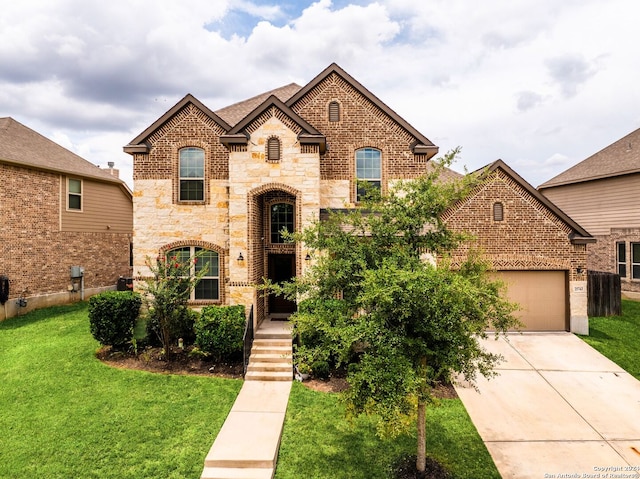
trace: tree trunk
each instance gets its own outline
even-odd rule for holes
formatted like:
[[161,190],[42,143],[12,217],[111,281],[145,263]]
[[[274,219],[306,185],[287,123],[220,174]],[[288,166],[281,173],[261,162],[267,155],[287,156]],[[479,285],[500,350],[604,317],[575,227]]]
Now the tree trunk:
[[425,401],[421,399],[418,403],[417,418],[417,456],[416,467],[419,472],[423,473],[426,468],[426,406]]

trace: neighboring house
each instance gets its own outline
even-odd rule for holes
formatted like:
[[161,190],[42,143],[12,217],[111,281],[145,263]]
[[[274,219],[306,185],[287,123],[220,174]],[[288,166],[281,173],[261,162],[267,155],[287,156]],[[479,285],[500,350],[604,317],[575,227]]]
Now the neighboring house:
[[[310,255],[303,245],[283,242],[280,230],[302,230],[329,208],[357,207],[359,199],[358,180],[366,181],[385,192],[398,180],[415,178],[426,171],[429,160],[439,151],[436,146],[337,65],[332,64],[305,86],[288,85],[214,112],[189,94],[123,148],[134,157],[134,274],[144,278],[151,273],[144,263],[161,255],[187,256],[203,250],[211,266],[202,286],[192,294],[191,304],[253,304],[257,324],[266,317],[287,316],[296,305],[275,297],[262,298],[256,287],[265,278],[280,282],[303,273]],[[506,252],[516,251],[518,256],[503,264],[506,270],[559,270],[564,281],[558,287],[565,299],[566,310],[565,321],[553,324],[553,329],[568,329],[569,284],[577,288],[584,278],[574,270],[584,262],[584,245],[574,246],[568,235],[580,229],[564,219],[549,219],[556,213],[546,211],[526,216],[544,222],[547,229],[555,226],[559,259],[539,258],[537,245],[519,235],[493,238]],[[452,225],[475,227],[475,216],[452,217]],[[506,218],[516,221],[518,208],[504,199]],[[583,312],[576,306],[576,317],[586,318],[586,299]],[[537,224],[528,226],[532,232]]]
[[117,177],[117,170],[103,170],[11,118],[0,118],[0,219],[0,275],[9,279],[9,299],[0,308],[0,320],[39,307],[76,301],[106,289],[114,289],[120,276],[131,276],[130,255],[132,232],[132,194],[124,182]]
[[589,270],[609,272],[620,274],[622,291],[640,293],[640,128],[539,186],[539,191],[565,211],[597,239],[597,244],[589,248],[587,266]]
[[445,222],[453,229],[470,233],[475,238],[453,254],[452,261],[454,266],[463,260],[470,248],[480,251],[507,284],[510,300],[518,303],[521,309],[518,314],[526,329],[547,331],[566,330],[588,335],[586,271],[587,245],[595,241],[585,230],[499,159],[482,171],[485,180],[471,192],[464,201],[459,202],[442,215]]

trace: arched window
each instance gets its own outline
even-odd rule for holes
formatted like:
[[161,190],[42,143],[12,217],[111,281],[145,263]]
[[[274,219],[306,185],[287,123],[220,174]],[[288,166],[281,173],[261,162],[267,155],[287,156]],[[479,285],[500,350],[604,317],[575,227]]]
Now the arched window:
[[328,114],[330,123],[331,122],[339,122],[340,120],[340,106],[338,102],[336,101],[332,101],[329,105],[329,110]]
[[[187,246],[171,250],[166,253],[167,261],[175,260],[180,263],[191,262],[190,273],[192,276],[199,273],[204,269],[207,269],[202,278],[191,293],[190,300],[219,300],[220,296],[219,285],[220,285],[219,268],[219,255],[217,252],[194,246]],[[190,261],[197,256],[197,261]]]
[[283,229],[289,233],[293,233],[295,227],[294,220],[294,208],[292,204],[288,203],[277,203],[270,206],[270,239],[271,243],[285,243],[282,233]]
[[192,147],[180,149],[179,156],[179,201],[204,201],[204,184],[205,180],[204,169],[204,150]]
[[267,142],[267,161],[271,162],[275,162],[280,161],[280,140],[275,137],[270,137]]
[[500,202],[495,202],[493,205],[493,217],[494,221],[503,221],[504,217],[503,204]]
[[356,171],[357,189],[356,200],[359,201],[363,198],[366,189],[363,183],[368,183],[369,187],[375,188],[379,190],[381,187],[381,154],[380,150],[369,148],[364,148],[356,151]]

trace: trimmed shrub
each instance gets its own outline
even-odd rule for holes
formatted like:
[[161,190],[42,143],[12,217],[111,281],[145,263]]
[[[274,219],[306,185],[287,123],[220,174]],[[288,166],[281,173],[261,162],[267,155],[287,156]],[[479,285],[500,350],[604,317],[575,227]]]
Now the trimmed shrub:
[[209,354],[216,360],[230,359],[242,353],[243,345],[243,337],[245,326],[245,307],[241,305],[233,306],[210,306],[203,308],[200,317],[196,319],[195,328],[196,338],[195,345],[203,351]]
[[141,297],[138,293],[126,291],[109,291],[90,297],[89,302],[89,313],[90,331],[94,338],[103,345],[108,345],[118,348],[131,341],[142,301]]
[[312,375],[316,378],[325,380],[329,378],[330,374],[330,369],[329,365],[327,361],[315,361],[311,366]]
[[[175,339],[182,338],[185,345],[193,344],[195,340],[195,322],[199,315],[197,312],[187,307],[181,307],[174,310],[175,320],[168,323],[171,337]],[[152,309],[146,317],[146,322],[147,342],[152,345],[161,347],[160,322],[158,317]]]

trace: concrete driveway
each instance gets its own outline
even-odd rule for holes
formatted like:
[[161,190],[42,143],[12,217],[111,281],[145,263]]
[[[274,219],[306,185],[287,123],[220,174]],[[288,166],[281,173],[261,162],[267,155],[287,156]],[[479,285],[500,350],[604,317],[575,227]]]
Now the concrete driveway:
[[532,479],[555,478],[640,478],[640,382],[571,333],[522,333],[497,340],[490,338],[484,342],[486,350],[503,355],[506,360],[497,367],[498,376],[489,380],[478,378],[477,391],[467,385],[456,385],[457,391],[503,478]]

